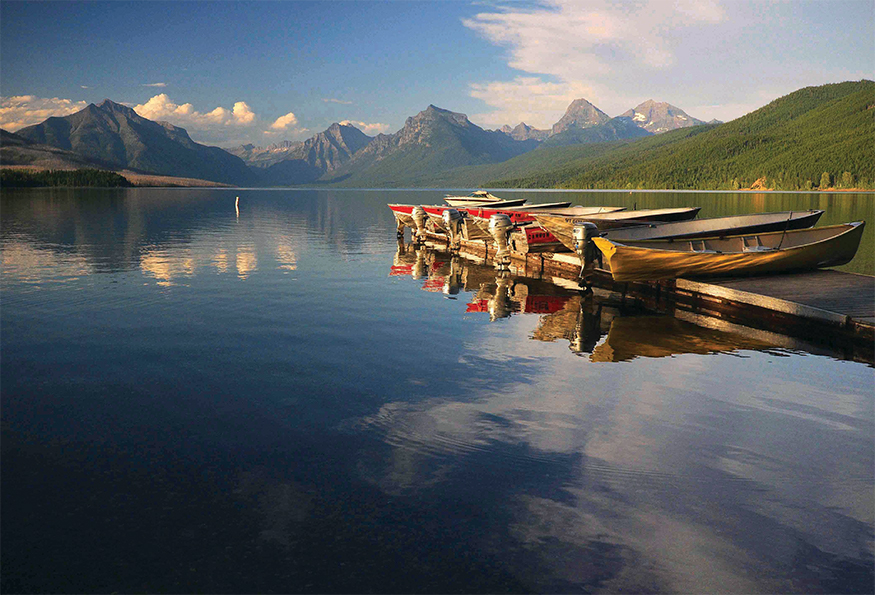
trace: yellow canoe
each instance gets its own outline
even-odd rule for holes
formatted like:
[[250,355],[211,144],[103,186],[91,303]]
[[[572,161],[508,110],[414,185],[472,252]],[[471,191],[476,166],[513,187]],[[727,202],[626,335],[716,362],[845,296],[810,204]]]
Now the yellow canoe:
[[604,255],[615,281],[647,281],[683,277],[742,276],[779,273],[842,265],[852,260],[858,249],[865,223],[861,221],[852,223],[816,228],[693,240],[657,240],[619,243],[600,237],[592,238],[596,245]]

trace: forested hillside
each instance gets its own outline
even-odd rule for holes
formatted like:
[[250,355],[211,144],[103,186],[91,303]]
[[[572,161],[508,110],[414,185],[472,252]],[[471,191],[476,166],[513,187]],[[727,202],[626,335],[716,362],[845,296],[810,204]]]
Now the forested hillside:
[[446,170],[436,170],[416,173],[399,179],[403,182],[401,186],[414,187],[447,188],[470,188],[488,185],[489,181],[524,176],[535,176],[542,172],[563,168],[573,167],[590,159],[620,149],[630,141],[607,142],[549,148],[541,148],[499,163],[460,167]]
[[92,169],[64,170],[31,171],[23,170],[3,169],[0,173],[0,186],[6,187],[128,187],[133,186],[126,178],[115,172]]
[[873,188],[875,183],[875,84],[871,80],[805,88],[781,98],[750,114],[726,124],[683,129],[630,143],[620,148],[542,173],[486,182],[487,186],[514,187],[693,189],[737,189],[755,185],[780,190],[802,190],[816,187]]

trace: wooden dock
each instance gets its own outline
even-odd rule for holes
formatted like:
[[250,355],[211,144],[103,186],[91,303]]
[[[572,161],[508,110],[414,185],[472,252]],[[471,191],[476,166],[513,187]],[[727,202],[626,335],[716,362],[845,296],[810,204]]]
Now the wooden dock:
[[804,337],[812,337],[831,345],[845,343],[854,350],[859,350],[864,361],[873,361],[872,353],[875,349],[875,277],[827,269],[799,273],[758,277],[717,279],[702,281],[679,279],[674,281],[673,298],[675,303],[692,310],[730,321]]
[[[637,300],[642,307],[659,312],[680,311],[696,317],[708,317],[724,322],[802,338],[842,349],[849,358],[872,363],[875,359],[875,277],[827,269],[795,274],[697,281],[684,279],[655,282],[615,283],[609,271],[597,268],[591,282],[594,286],[614,292],[623,300]],[[536,278],[552,278],[564,285],[578,280],[580,260],[574,253],[543,253],[527,254],[511,251],[511,268],[516,274]],[[468,242],[463,240],[460,255],[489,263],[496,249],[487,241]],[[439,249],[446,246],[446,236],[431,233],[429,237]]]
[[[875,326],[875,277],[825,269],[808,272],[786,275],[718,280],[711,280],[707,284],[721,289],[712,291],[739,301],[762,306],[768,299],[773,307],[789,313],[796,313],[813,318],[824,317],[839,324],[847,324],[849,320]],[[705,284],[682,280],[677,287],[692,290]],[[836,319],[833,313],[841,313],[842,318]]]

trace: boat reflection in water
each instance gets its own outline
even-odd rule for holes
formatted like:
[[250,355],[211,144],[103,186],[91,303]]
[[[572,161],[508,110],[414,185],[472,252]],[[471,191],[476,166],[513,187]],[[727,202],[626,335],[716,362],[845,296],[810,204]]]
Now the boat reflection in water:
[[410,276],[415,279],[424,279],[421,290],[440,293],[452,298],[462,292],[473,294],[465,310],[470,313],[487,312],[493,322],[516,313],[550,314],[561,310],[577,293],[546,281],[514,275],[508,271],[498,271],[492,267],[456,256],[400,241],[389,276]]
[[[536,314],[541,317],[530,338],[543,342],[567,341],[571,351],[594,362],[621,362],[641,358],[659,358],[687,354],[702,355],[750,350],[767,351],[795,345],[770,333],[746,332],[739,327],[711,328],[667,314],[655,315],[624,301],[615,294],[597,289],[588,296],[572,289],[567,281],[561,281],[566,287],[558,285],[551,279],[536,279],[515,275],[508,271],[498,271],[490,266],[400,241],[389,276],[408,276],[423,281],[420,289],[454,298],[461,293],[469,294],[466,313],[486,313],[492,322],[518,314]],[[697,317],[678,311],[677,316],[693,320]]]

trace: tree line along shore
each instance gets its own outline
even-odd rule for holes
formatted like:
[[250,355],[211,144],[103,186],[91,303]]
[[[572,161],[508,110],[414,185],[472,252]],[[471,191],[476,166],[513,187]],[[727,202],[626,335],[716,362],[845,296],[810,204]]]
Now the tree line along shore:
[[[229,187],[225,185],[203,180],[126,173],[95,169],[57,170],[34,170],[2,168],[0,172],[0,187],[11,188],[40,187],[94,187],[113,188],[136,187]],[[694,188],[705,191],[712,190],[749,191],[837,191],[850,192],[871,191],[873,186],[860,184],[851,172],[845,171],[839,175],[823,172],[817,184],[808,179],[802,184],[785,184],[778,180],[764,177],[751,182],[736,177],[716,187]],[[595,183],[590,189],[646,190],[690,189],[686,184],[681,188],[647,186],[639,184],[634,186],[630,183],[612,186]],[[532,188],[532,178],[519,187]],[[495,187],[513,187],[501,182],[495,182]],[[539,187],[548,188],[552,186],[546,185]],[[567,186],[555,186],[563,189]]]

